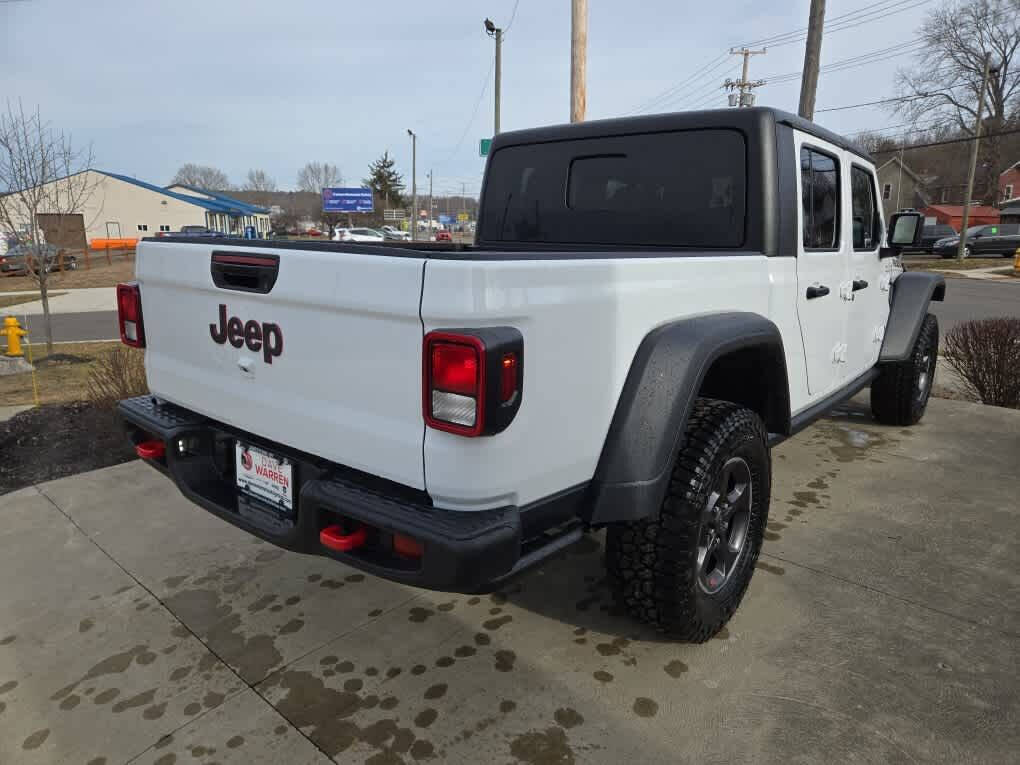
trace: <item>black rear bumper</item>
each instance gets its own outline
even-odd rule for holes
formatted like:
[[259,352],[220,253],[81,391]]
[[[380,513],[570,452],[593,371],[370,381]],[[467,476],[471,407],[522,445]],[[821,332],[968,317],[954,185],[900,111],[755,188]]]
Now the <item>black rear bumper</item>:
[[[505,580],[579,539],[583,531],[575,513],[586,487],[577,487],[550,500],[523,509],[511,506],[479,511],[451,511],[433,507],[428,494],[341,466],[237,430],[174,405],[145,396],[120,401],[118,409],[133,443],[156,439],[165,444],[165,456],[144,460],[169,476],[188,499],[230,523],[287,550],[330,557],[385,578],[432,589],[464,593],[491,590]],[[233,445],[238,438],[290,459],[294,463],[295,508],[288,515],[239,493],[235,485]],[[340,553],[320,542],[320,531],[338,523],[369,528],[368,543],[355,550]],[[393,552],[393,534],[411,537],[422,545],[422,556],[410,558]]]

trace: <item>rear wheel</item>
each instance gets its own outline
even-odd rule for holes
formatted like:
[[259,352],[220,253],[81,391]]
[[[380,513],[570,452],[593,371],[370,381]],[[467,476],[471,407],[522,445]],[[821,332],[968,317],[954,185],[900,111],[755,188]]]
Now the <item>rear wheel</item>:
[[912,425],[917,423],[924,414],[934,380],[937,362],[939,334],[937,318],[928,313],[923,321],[910,358],[905,361],[881,365],[879,376],[871,386],[871,407],[874,417],[883,424],[896,425]]
[[675,462],[667,493],[657,518],[610,526],[607,536],[607,566],[610,582],[618,599],[634,617],[680,639],[701,643],[716,634],[735,612],[750,581],[761,546],[770,501],[771,467],[765,426],[755,412],[730,402],[699,398],[690,417],[684,442]]

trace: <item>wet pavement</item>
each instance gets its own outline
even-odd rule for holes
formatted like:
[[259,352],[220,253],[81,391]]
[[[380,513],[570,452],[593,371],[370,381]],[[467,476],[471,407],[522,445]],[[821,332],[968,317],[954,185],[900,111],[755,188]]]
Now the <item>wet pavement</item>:
[[1020,412],[934,399],[922,425],[909,429],[878,427],[857,402],[776,449],[773,503],[763,555],[741,608],[720,636],[700,646],[673,643],[617,614],[603,581],[600,533],[491,596],[446,595],[388,583],[327,560],[279,551],[193,507],[161,475],[137,462],[66,478],[0,497],[0,763],[316,763],[494,763],[973,762],[1010,762],[1020,747],[1017,671],[1020,589],[1016,465],[1020,450]]

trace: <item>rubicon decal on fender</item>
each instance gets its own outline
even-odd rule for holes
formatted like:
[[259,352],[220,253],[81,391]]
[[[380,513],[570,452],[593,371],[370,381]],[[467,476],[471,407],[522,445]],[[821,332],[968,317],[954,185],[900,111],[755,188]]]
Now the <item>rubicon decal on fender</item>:
[[245,346],[254,353],[261,350],[265,363],[272,364],[273,357],[281,357],[283,349],[283,337],[281,328],[276,323],[260,322],[251,319],[243,323],[238,316],[227,318],[227,308],[225,304],[219,304],[219,324],[209,324],[211,338],[218,344],[228,343],[236,349]]

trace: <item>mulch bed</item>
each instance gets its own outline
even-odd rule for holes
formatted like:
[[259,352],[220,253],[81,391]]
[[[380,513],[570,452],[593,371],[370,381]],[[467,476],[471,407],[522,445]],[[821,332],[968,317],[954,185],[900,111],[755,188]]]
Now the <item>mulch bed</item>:
[[106,406],[97,406],[87,402],[41,406],[21,413],[0,425],[0,494],[52,479],[126,462],[136,457],[113,409]]

